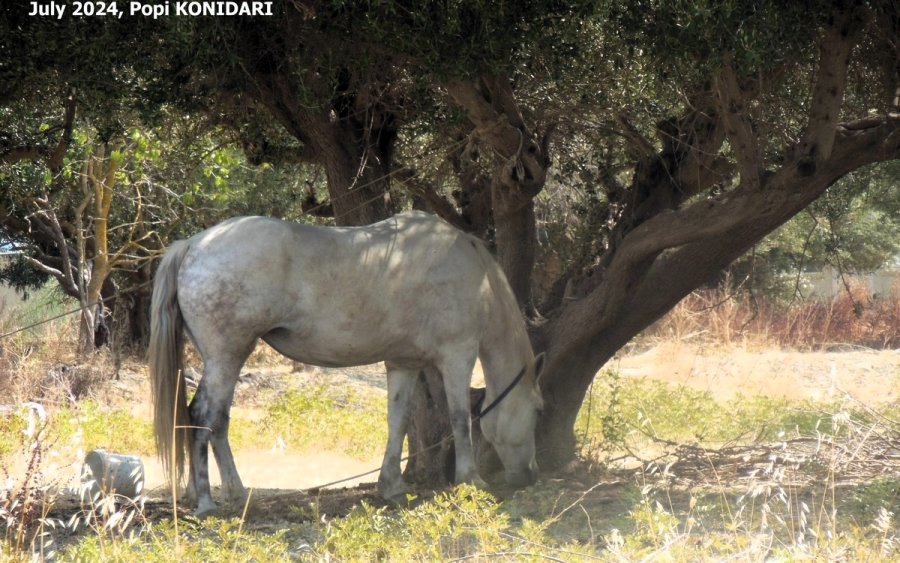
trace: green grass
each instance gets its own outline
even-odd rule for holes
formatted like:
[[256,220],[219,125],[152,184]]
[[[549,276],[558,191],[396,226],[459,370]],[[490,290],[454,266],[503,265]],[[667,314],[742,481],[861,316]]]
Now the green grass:
[[268,534],[244,530],[242,522],[237,519],[226,520],[212,518],[199,522],[182,522],[178,531],[172,521],[162,521],[146,527],[137,533],[120,537],[111,536],[104,532],[88,535],[72,546],[64,549],[58,555],[58,560],[65,562],[101,561],[110,562],[179,563],[185,561],[278,562],[291,560],[288,546],[282,538],[283,532]]
[[[386,402],[382,392],[366,393],[351,391],[342,397],[324,385],[302,390],[293,390],[280,394],[267,409],[262,419],[253,421],[235,417],[230,427],[231,442],[235,448],[257,446],[261,443],[273,443],[279,436],[290,447],[299,451],[326,450],[340,452],[361,459],[368,459],[382,452],[387,439]],[[77,445],[85,450],[99,448],[136,455],[155,456],[155,445],[151,421],[135,416],[125,409],[107,407],[93,400],[84,400],[74,407],[67,406],[51,410],[45,436],[59,444]],[[0,416],[0,456],[10,454],[20,445],[26,421],[23,412]]]
[[280,436],[288,446],[300,451],[321,450],[337,451],[362,460],[370,458],[382,452],[387,439],[386,400],[382,392],[365,393],[345,388],[342,395],[332,388],[321,385],[297,390],[291,390],[277,396],[262,419],[255,424],[252,433],[243,433],[236,437],[236,444],[260,442],[258,436],[264,436],[264,443],[269,443]]
[[451,560],[479,554],[484,558],[497,557],[501,560],[517,560],[542,559],[538,554],[565,553],[568,558],[586,556],[596,551],[594,546],[561,544],[548,536],[546,526],[534,520],[522,519],[514,521],[502,503],[486,492],[465,485],[461,485],[411,509],[389,510],[364,504],[356,508],[347,517],[330,522],[324,531],[319,554],[342,561],[366,561],[374,559],[385,559],[401,561],[424,561]]
[[[753,518],[740,512],[740,502],[729,500],[731,512],[723,512],[722,499],[689,495],[672,496],[672,491],[627,489],[617,505],[609,505],[609,491],[594,496],[557,482],[543,482],[504,501],[465,484],[407,508],[399,509],[360,504],[345,517],[329,519],[320,515],[305,523],[285,522],[262,531],[248,528],[254,523],[237,519],[173,520],[165,519],[143,524],[136,518],[128,529],[111,532],[100,521],[56,548],[58,561],[141,561],[148,562],[203,561],[450,561],[467,559],[510,561],[623,561],[654,560],[672,561],[855,560],[878,561],[897,560],[897,539],[891,516],[883,510],[871,523],[861,524],[841,516],[818,523],[813,510],[806,521],[791,518],[775,497],[754,509]],[[28,552],[7,550],[0,560],[26,561]],[[768,525],[760,515],[768,514]]]
[[[809,435],[821,430],[831,431],[840,424],[834,414],[843,411],[838,406],[807,401],[796,402],[759,396],[753,397],[739,396],[725,403],[717,402],[709,393],[678,385],[671,385],[645,378],[621,378],[614,372],[603,372],[598,377],[577,418],[576,433],[583,443],[610,449],[654,439],[712,445],[781,439],[799,435]],[[851,413],[857,417],[865,417],[865,413]]]
[[126,452],[133,455],[155,455],[155,445],[151,422],[135,416],[126,410],[106,407],[92,400],[83,401],[76,409],[68,408],[58,412],[51,427],[51,432],[55,430],[64,440],[70,436],[79,436],[85,450],[101,448],[114,452]]

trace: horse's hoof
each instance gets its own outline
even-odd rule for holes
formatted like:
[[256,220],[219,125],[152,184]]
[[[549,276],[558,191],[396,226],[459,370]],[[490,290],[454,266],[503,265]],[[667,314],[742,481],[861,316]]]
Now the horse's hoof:
[[397,479],[392,482],[383,481],[379,481],[378,485],[378,489],[380,496],[389,502],[396,504],[401,504],[405,503],[406,495],[409,490],[407,484],[401,479]]
[[201,519],[214,515],[218,512],[218,508],[214,501],[201,501],[198,505],[194,512],[194,516]]
[[198,495],[186,492],[178,496],[178,504],[187,507],[197,506],[197,496]]
[[390,503],[401,506],[407,504],[407,495],[408,491],[406,487],[402,487],[387,491],[383,491],[379,494],[383,499]]

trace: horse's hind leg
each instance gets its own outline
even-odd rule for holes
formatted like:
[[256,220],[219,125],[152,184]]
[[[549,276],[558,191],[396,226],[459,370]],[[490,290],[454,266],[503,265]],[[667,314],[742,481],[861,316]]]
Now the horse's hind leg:
[[242,498],[245,492],[234,462],[227,436],[229,421],[229,413],[235,387],[243,361],[234,358],[227,360],[204,360],[204,374],[190,408],[191,422],[193,426],[193,438],[191,446],[191,476],[194,490],[197,496],[196,515],[204,515],[216,509],[210,490],[208,456],[211,441],[222,480],[223,497],[228,501]]
[[414,387],[417,370],[398,367],[387,363],[388,405],[388,420],[389,432],[387,445],[378,481],[378,489],[383,498],[390,500],[402,501],[407,489],[401,474],[400,467],[403,444],[407,429],[410,397]]

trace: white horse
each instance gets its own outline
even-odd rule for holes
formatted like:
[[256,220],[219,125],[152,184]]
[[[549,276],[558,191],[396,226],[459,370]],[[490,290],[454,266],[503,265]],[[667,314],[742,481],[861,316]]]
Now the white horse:
[[[300,362],[322,366],[343,367],[384,361],[387,369],[389,437],[378,483],[382,496],[396,499],[406,491],[400,468],[402,446],[406,431],[409,400],[419,369],[437,369],[444,381],[455,445],[455,480],[463,483],[477,478],[470,433],[469,385],[476,358],[481,357],[486,377],[486,402],[492,406],[480,422],[484,434],[501,456],[507,481],[516,487],[531,484],[536,478],[534,427],[542,401],[537,383],[544,357],[535,358],[527,336],[525,324],[505,276],[480,241],[425,213],[411,211],[366,227],[341,228],[309,226],[260,217],[237,217],[170,246],[157,271],[153,294],[149,356],[158,451],[169,476],[182,480],[186,450],[190,461],[188,496],[196,498],[198,515],[215,510],[208,478],[208,447],[211,443],[221,475],[223,498],[233,503],[246,495],[228,441],[229,411],[241,367],[260,338],[281,353]],[[184,332],[188,333],[202,357],[205,369],[195,396],[188,407],[182,371]]]

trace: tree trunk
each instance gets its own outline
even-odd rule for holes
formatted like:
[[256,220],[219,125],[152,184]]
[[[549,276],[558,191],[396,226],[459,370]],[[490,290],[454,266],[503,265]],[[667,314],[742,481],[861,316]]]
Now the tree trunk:
[[369,158],[357,145],[337,148],[328,148],[328,157],[324,158],[330,201],[336,224],[349,226],[370,224],[386,218],[391,215],[391,207],[389,198],[390,180],[389,164],[376,158]]
[[491,164],[491,194],[497,258],[520,304],[530,317],[533,313],[532,278],[536,252],[536,230],[533,199],[544,187],[550,162],[548,151],[549,130],[540,135],[526,124],[514,96],[511,82],[504,76],[483,76],[477,81],[460,81],[447,86],[448,91],[458,105],[465,109],[481,141],[487,144],[498,157]]
[[455,474],[455,452],[449,420],[448,406],[443,384],[439,373],[434,370],[424,370],[420,374],[411,399],[410,419],[407,433],[410,457],[404,470],[404,476],[407,482],[431,488],[439,488],[453,482]]
[[495,206],[495,237],[497,252],[497,260],[502,268],[519,303],[529,317],[533,316],[534,308],[532,289],[533,270],[535,261],[537,241],[534,208],[534,201],[530,198],[524,202],[510,202],[510,198],[498,194],[494,196]]
[[150,315],[150,307],[152,296],[152,288],[147,284],[148,274],[143,267],[134,272],[129,272],[120,290],[110,283],[104,288],[104,301],[108,309],[109,344],[116,356],[134,354],[141,355],[146,348],[149,341]]
[[118,332],[117,337],[123,348],[145,349],[149,341],[150,318],[149,314],[152,296],[151,292],[147,290],[141,290],[132,295],[130,299],[126,299],[123,304],[127,311],[122,317],[126,319],[124,329]]
[[101,344],[97,343],[98,337],[105,311],[101,293],[110,271],[105,254],[95,256],[91,272],[91,276],[82,299],[82,308],[79,343],[79,353],[86,354],[94,352],[99,345],[105,344],[107,338],[100,336]]

